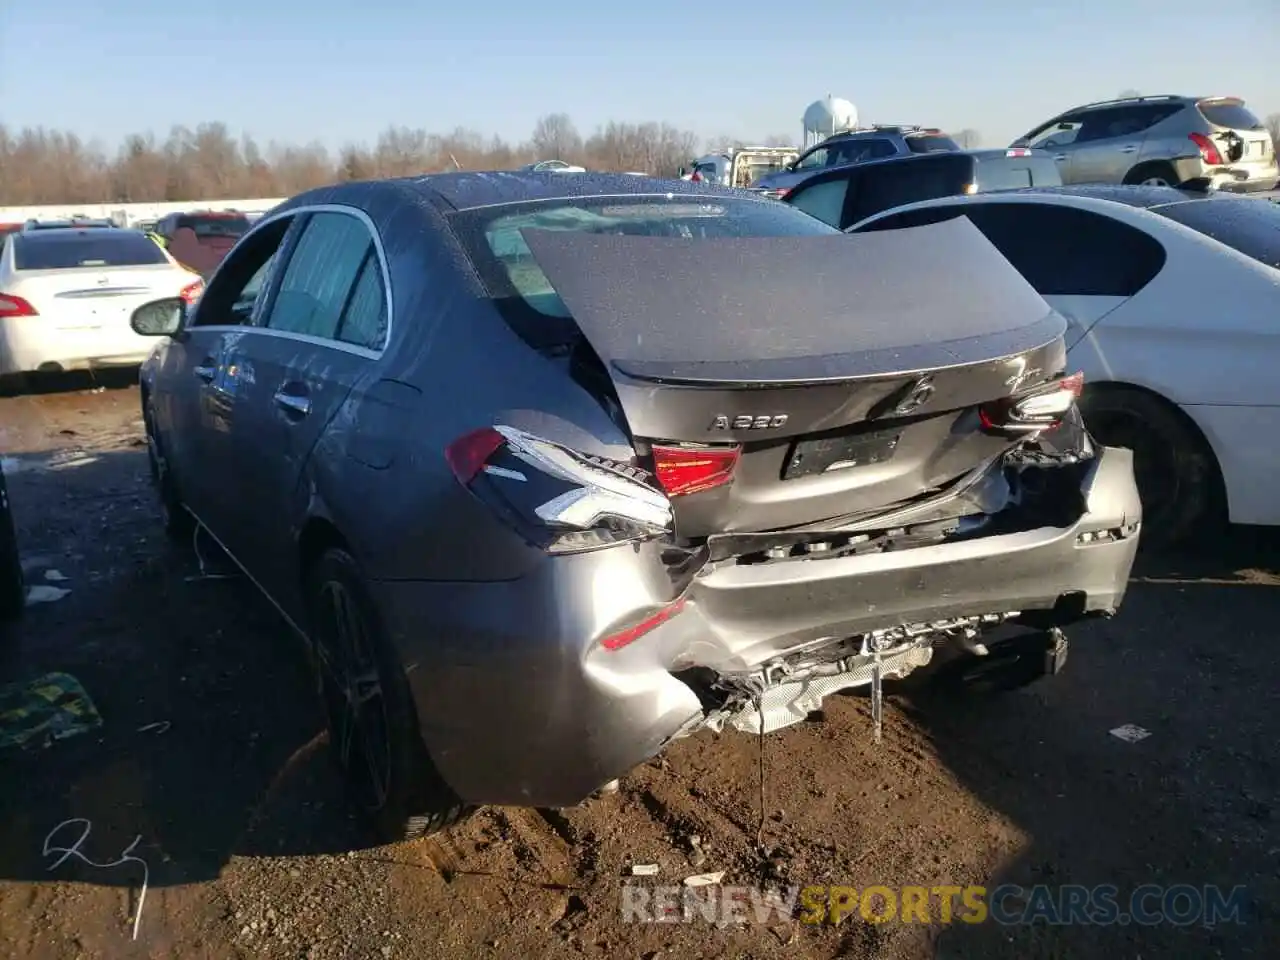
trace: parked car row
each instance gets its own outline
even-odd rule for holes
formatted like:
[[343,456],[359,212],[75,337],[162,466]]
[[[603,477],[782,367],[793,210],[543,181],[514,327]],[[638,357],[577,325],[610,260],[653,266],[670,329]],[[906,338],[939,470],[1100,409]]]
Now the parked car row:
[[[1217,189],[1262,193],[1276,188],[1280,175],[1273,142],[1264,124],[1238,97],[1134,96],[1089,104],[1067,111],[1041,124],[1009,145],[1011,149],[1026,149],[1056,165],[1061,183],[1103,183],[1175,186],[1204,179]],[[785,168],[758,179],[752,188],[779,199],[814,175],[837,168],[937,152],[958,152],[962,147],[937,129],[882,125],[837,133],[806,151]]]

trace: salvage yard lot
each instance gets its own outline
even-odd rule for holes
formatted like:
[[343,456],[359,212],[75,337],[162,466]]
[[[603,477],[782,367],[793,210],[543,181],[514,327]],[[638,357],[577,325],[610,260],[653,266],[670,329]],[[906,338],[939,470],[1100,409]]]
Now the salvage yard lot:
[[[1063,676],[995,700],[898,695],[890,702],[883,745],[872,744],[866,699],[836,696],[821,719],[767,738],[699,733],[624,780],[620,790],[564,812],[488,809],[446,834],[414,844],[374,849],[341,797],[298,646],[247,581],[201,578],[197,558],[165,541],[149,487],[135,388],[112,389],[0,399],[0,441],[29,579],[72,591],[57,602],[37,605],[0,649],[0,683],[60,670],[81,680],[104,719],[101,728],[30,751],[0,753],[0,955],[16,957],[802,957],[1265,956],[1280,936],[1276,801],[1280,786],[1280,673],[1274,653],[1280,610],[1280,534],[1240,529],[1188,556],[1143,559],[1119,618],[1070,631],[1071,660]],[[1115,884],[1123,892],[1142,884],[1245,885],[1249,904],[1243,923],[1216,927],[1042,926],[869,924],[854,915],[835,927],[780,922],[721,930],[710,924],[620,924],[622,884],[631,864],[653,864],[661,871],[636,883],[673,883],[690,874],[725,870],[725,883],[879,885]],[[53,827],[78,816],[93,825],[79,852],[100,864],[117,860],[134,839],[149,880],[136,942],[129,938],[143,870],[136,862],[102,869],[44,850],[74,845],[84,826]],[[1134,723],[1152,734],[1131,744],[1108,732]],[[763,755],[765,808],[763,858],[756,850]]]

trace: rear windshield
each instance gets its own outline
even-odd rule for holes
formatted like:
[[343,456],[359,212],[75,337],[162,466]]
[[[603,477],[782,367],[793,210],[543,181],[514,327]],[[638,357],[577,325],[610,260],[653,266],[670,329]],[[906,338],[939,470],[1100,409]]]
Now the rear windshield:
[[997,157],[977,158],[977,189],[983,192],[1041,186],[1061,186],[1062,181],[1056,162],[1046,157]]
[[200,216],[186,216],[179,219],[177,228],[191,228],[198,239],[217,237],[239,238],[250,229],[250,222],[247,217],[240,215],[229,216],[204,215]]
[[543,350],[572,344],[578,333],[567,309],[532,256],[521,233],[523,229],[564,230],[598,234],[682,238],[690,241],[689,257],[697,260],[699,242],[727,238],[785,236],[828,235],[840,232],[791,207],[777,202],[691,195],[666,198],[628,196],[547,203],[512,205],[453,214],[453,223],[486,287],[518,334],[535,347]]
[[1280,269],[1280,204],[1261,199],[1241,198],[1221,198],[1210,200],[1192,201],[1154,208],[1154,212],[1206,235],[1266,265]]
[[960,147],[954,140],[944,135],[925,135],[921,136],[910,136],[905,139],[910,151],[914,153],[924,153],[958,151]]
[[163,264],[168,262],[158,245],[142,233],[125,230],[93,230],[62,233],[48,232],[13,235],[15,270],[65,269]]
[[1203,102],[1199,104],[1200,113],[1211,123],[1218,126],[1236,129],[1257,130],[1264,128],[1262,122],[1240,101],[1220,101],[1218,102]]

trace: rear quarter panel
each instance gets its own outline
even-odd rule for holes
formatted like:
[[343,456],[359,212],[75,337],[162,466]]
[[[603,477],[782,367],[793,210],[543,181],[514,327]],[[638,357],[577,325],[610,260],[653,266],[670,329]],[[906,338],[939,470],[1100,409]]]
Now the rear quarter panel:
[[1274,492],[1275,477],[1280,474],[1280,449],[1271,439],[1280,435],[1280,341],[1280,273],[1173,223],[1159,233],[1169,258],[1159,276],[1141,292],[1106,315],[1073,346],[1070,352],[1071,365],[1084,370],[1087,383],[1113,382],[1143,387],[1179,405],[1199,426],[1214,451],[1226,483],[1231,517],[1234,522],[1280,523],[1280,499]]
[[375,375],[352,392],[318,444],[308,471],[312,490],[307,511],[329,518],[348,541],[373,579],[460,581],[517,579],[544,556],[521,541],[454,478],[443,455],[448,444],[468,432],[500,421],[602,456],[632,456],[630,444],[597,403],[554,362],[535,353],[505,323],[486,294],[440,213],[415,192],[396,197],[385,188],[364,206],[379,227],[389,267],[394,308],[391,341]]

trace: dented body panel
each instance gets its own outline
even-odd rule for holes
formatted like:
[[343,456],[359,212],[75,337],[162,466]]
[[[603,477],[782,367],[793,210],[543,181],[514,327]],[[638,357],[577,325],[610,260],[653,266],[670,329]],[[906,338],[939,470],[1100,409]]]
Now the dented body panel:
[[[158,348],[143,370],[143,397],[186,504],[298,629],[306,630],[302,586],[316,543],[337,536],[357,559],[408,677],[424,742],[448,784],[467,802],[558,806],[575,803],[680,737],[737,709],[749,691],[818,670],[846,685],[864,681],[870,644],[892,664],[927,663],[924,645],[944,636],[936,620],[1019,620],[1035,630],[1114,612],[1122,600],[1141,518],[1128,451],[1094,449],[1076,420],[1035,441],[980,425],[981,403],[1014,396],[1064,373],[1063,321],[980,248],[969,265],[993,276],[964,281],[983,303],[956,309],[962,330],[948,333],[947,290],[914,294],[910,331],[893,325],[894,297],[870,292],[872,276],[844,286],[827,310],[866,291],[867,340],[829,314],[802,351],[771,333],[624,353],[625,337],[586,336],[599,354],[584,375],[579,344],[536,347],[509,320],[451,217],[496,206],[622,196],[627,202],[747,204],[814,234],[828,265],[851,262],[837,244],[858,243],[782,205],[716,187],[623,177],[517,173],[452,175],[321,188],[267,213],[217,269],[188,329]],[[661,443],[739,444],[743,452],[731,483],[683,499],[668,530],[625,528],[617,542],[561,554],[528,533],[519,497],[538,486],[535,462],[514,457],[463,481],[445,453],[461,437],[495,427],[536,441],[611,480],[657,490],[652,448]],[[309,214],[347,210],[371,226],[390,312],[385,341],[376,351],[271,329],[270,292],[241,324],[217,316],[219,281],[262,232],[287,226],[284,252]],[[862,250],[907,258],[912,244],[881,234]],[[941,264],[973,238],[951,238],[921,260]],[[570,269],[560,285],[586,314],[600,290],[571,292]],[[614,270],[628,247],[644,237],[608,237]],[[774,277],[783,285],[807,269],[797,256]],[[636,642],[616,643],[619,632],[652,621]],[[207,382],[192,372],[204,363],[215,369]]]

